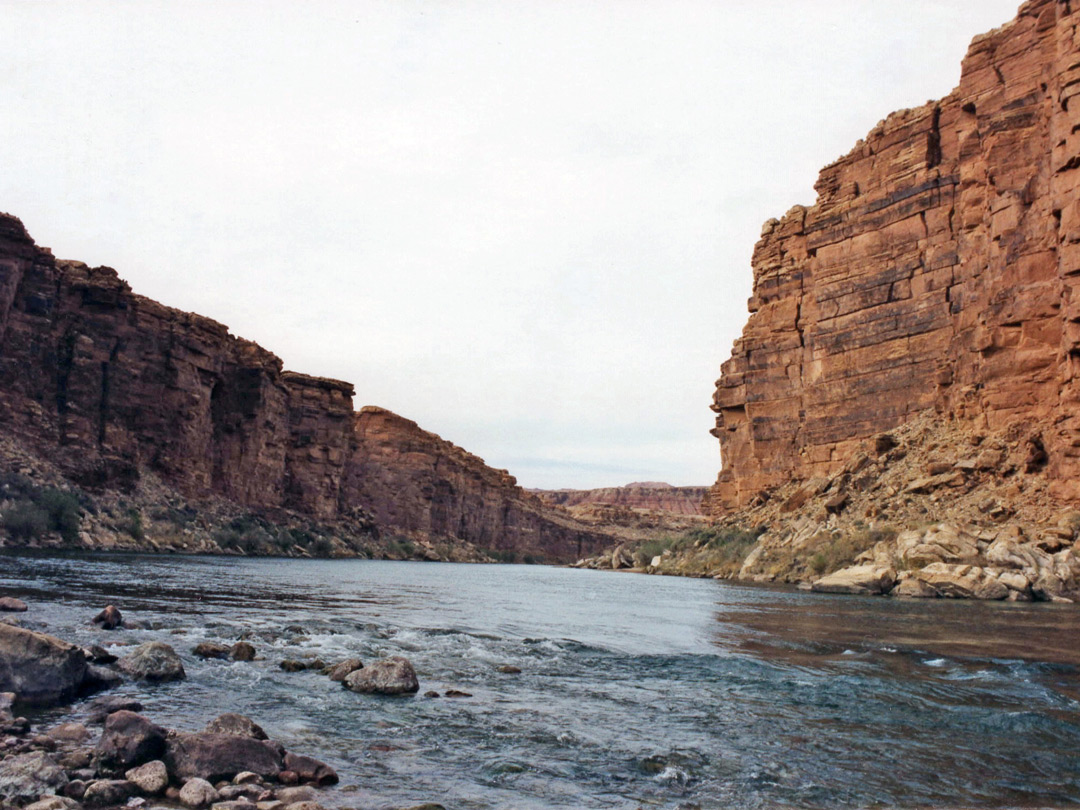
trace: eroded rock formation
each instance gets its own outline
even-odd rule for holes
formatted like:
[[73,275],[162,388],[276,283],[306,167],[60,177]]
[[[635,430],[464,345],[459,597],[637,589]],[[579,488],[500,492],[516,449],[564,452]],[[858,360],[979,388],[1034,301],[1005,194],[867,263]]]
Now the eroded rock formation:
[[758,501],[782,483],[837,475],[871,436],[902,424],[928,409],[991,433],[1023,432],[1036,468],[1059,500],[1080,499],[1080,116],[1080,50],[1076,28],[1080,12],[1062,0],[1032,0],[1023,5],[1014,21],[974,40],[963,63],[960,86],[939,101],[890,115],[848,154],[820,172],[817,202],[767,222],[753,256],[754,287],[750,318],[722,371],[713,402],[724,467],[709,497],[707,510],[718,516]]
[[708,487],[676,487],[669,484],[650,482],[629,484],[625,486],[583,490],[564,489],[560,490],[532,490],[545,503],[566,507],[573,507],[591,504],[622,507],[630,509],[661,512],[679,515],[701,515],[702,503],[708,491]]
[[551,560],[572,560],[602,544],[606,537],[546,508],[516,485],[514,478],[410,422],[378,408],[354,413],[352,384],[285,371],[279,358],[252,342],[231,335],[225,326],[205,317],[172,309],[134,293],[113,269],[54,259],[48,250],[35,245],[17,218],[0,214],[0,432],[60,469],[69,480],[89,489],[133,490],[148,472],[190,500],[216,498],[271,515],[282,509],[318,520],[367,526],[371,514],[383,533],[423,540],[453,542]]

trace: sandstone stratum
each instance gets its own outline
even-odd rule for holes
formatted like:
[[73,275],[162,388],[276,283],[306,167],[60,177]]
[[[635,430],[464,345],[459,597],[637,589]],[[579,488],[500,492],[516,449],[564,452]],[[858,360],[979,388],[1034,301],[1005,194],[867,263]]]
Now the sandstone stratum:
[[653,571],[809,583],[819,590],[1026,600],[1080,598],[1080,559],[1076,555],[1080,494],[1080,38],[1080,10],[1061,0],[1033,0],[1022,5],[1014,21],[974,39],[962,64],[960,84],[941,100],[891,114],[844,156],[820,171],[817,202],[766,222],[754,253],[750,316],[716,384],[713,402],[723,467],[703,506],[717,527],[654,555],[639,553],[634,562]]
[[18,218],[0,214],[0,545],[62,545],[91,548],[144,548],[181,551],[312,554],[354,554],[431,559],[528,559],[566,562],[594,550],[610,538],[521,490],[513,477],[401,417],[379,408],[354,409],[352,384],[284,370],[280,358],[209,318],[172,309],[134,293],[113,269],[55,259],[49,250],[35,245]]

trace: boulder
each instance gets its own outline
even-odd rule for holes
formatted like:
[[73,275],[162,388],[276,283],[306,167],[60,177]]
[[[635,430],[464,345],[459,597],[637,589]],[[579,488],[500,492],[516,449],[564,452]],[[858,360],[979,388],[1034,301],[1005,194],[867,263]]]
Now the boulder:
[[113,630],[123,624],[123,620],[121,612],[113,605],[108,605],[98,614],[92,619],[92,623],[99,625],[102,629],[109,630]]
[[4,596],[6,597],[0,597],[0,612],[24,612],[28,610],[27,603],[17,598]]
[[19,803],[34,801],[44,794],[53,793],[63,788],[69,782],[65,771],[52,757],[40,750],[27,753],[11,755],[0,761],[0,804],[4,801]]
[[105,779],[93,781],[88,784],[84,793],[82,801],[84,805],[93,806],[109,806],[124,805],[126,801],[137,793],[138,789],[136,785],[126,780]]
[[210,721],[205,728],[204,732],[214,734],[225,734],[246,737],[258,740],[267,740],[268,736],[260,726],[248,717],[235,713],[225,713]]
[[286,753],[283,761],[284,769],[294,772],[301,781],[312,782],[320,786],[334,785],[338,782],[339,778],[335,770],[330,766],[313,758],[290,753]]
[[75,800],[69,797],[57,796],[52,796],[40,800],[26,806],[23,810],[81,810],[81,805]]
[[136,785],[143,793],[150,795],[157,795],[163,793],[169,784],[169,777],[166,766],[161,760],[154,760],[129,770],[125,774],[125,778]]
[[114,712],[125,710],[132,712],[138,712],[143,710],[143,704],[133,698],[103,696],[95,699],[88,704],[87,724],[103,723],[108,716]]
[[46,733],[45,735],[58,742],[73,743],[77,744],[84,741],[90,736],[90,732],[85,725],[78,723],[65,723],[51,728]]
[[894,596],[908,598],[936,598],[941,595],[931,586],[915,577],[911,577],[902,581],[895,587],[891,593]]
[[66,700],[76,696],[86,687],[88,665],[81,648],[51,636],[6,624],[0,623],[0,691],[14,692],[22,702],[48,704]]
[[363,664],[360,658],[349,658],[330,668],[328,675],[331,680],[337,682],[342,682],[347,676],[353,672],[363,668]]
[[186,781],[180,791],[179,800],[185,806],[193,808],[204,808],[219,800],[219,794],[212,784],[203,778],[195,777]]
[[200,642],[193,650],[193,654],[200,658],[228,659],[230,655],[231,649],[229,646],[214,642]]
[[896,552],[901,560],[913,567],[921,567],[936,562],[958,563],[971,562],[979,558],[979,549],[975,538],[956,527],[946,524],[937,524],[924,532],[912,531],[901,532],[896,538]]
[[244,641],[236,642],[230,649],[229,656],[232,660],[246,662],[255,660],[256,655],[256,651],[253,645]]
[[218,789],[220,800],[224,801],[247,800],[255,803],[261,795],[266,791],[260,784],[237,784],[233,783],[220,786]]
[[896,572],[892,567],[869,564],[854,566],[842,569],[815,581],[812,585],[813,592],[844,594],[878,594],[890,592],[896,581]]
[[231,734],[208,733],[204,732],[191,734],[174,732],[167,740],[164,760],[172,777],[182,780],[198,777],[212,781],[230,780],[239,773],[249,770],[263,778],[274,778],[282,769],[283,750],[274,743]]
[[84,648],[84,654],[89,662],[102,665],[114,663],[118,657],[99,645],[93,645],[88,648]]
[[99,769],[110,772],[123,772],[150,761],[160,759],[165,749],[167,731],[142,716],[126,710],[121,710],[108,715],[103,733],[95,749],[94,760]]
[[997,575],[978,566],[968,565],[953,565],[939,562],[931,564],[914,573],[914,577],[933,588],[940,596],[948,598],[968,598],[988,600],[1008,599],[1009,588],[998,580]]
[[186,675],[182,661],[171,646],[162,642],[152,641],[140,645],[127,655],[119,660],[118,665],[121,670],[134,678],[157,682],[163,682],[183,679]]
[[391,695],[415,693],[419,690],[419,683],[414,669],[409,660],[401,656],[390,656],[351,673],[343,681],[344,686],[352,691],[360,693],[374,693]]

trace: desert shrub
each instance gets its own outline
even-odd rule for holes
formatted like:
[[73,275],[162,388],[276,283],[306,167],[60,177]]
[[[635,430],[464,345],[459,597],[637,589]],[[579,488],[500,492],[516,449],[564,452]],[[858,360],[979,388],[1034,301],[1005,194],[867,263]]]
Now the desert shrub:
[[74,493],[57,489],[50,488],[42,491],[37,501],[37,505],[46,513],[50,530],[57,531],[66,542],[71,543],[77,542],[79,533],[81,509],[80,500]]
[[13,539],[29,540],[39,538],[49,530],[49,515],[43,508],[29,500],[23,500],[16,503],[3,513],[3,526]]
[[115,524],[117,529],[127,534],[137,541],[141,541],[145,539],[145,532],[142,515],[140,511],[134,508],[129,508],[124,516]]
[[307,547],[310,553],[319,557],[329,557],[334,549],[332,541],[328,537],[319,536],[313,538]]
[[856,557],[874,547],[878,542],[894,540],[898,531],[889,525],[870,529],[862,529],[851,532],[821,533],[812,540],[809,548],[815,552],[806,559],[806,566],[808,570],[818,576],[835,571],[853,564]]

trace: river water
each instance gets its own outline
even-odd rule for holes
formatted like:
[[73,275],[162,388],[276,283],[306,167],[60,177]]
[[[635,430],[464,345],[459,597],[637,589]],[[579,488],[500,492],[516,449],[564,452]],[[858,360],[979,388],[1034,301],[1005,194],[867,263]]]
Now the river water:
[[[1080,805],[1080,607],[824,596],[717,582],[529,566],[113,555],[41,557],[0,555],[0,595],[17,595],[33,605],[22,622],[80,643],[128,644],[159,638],[173,645],[184,658],[188,680],[159,686],[125,684],[116,693],[140,698],[150,718],[164,725],[195,730],[225,710],[248,714],[291,750],[319,757],[338,769],[342,785],[325,794],[326,804],[383,809],[436,800],[450,809],[525,808],[681,808],[1060,807]],[[355,654],[366,661],[391,653],[410,657],[421,679],[421,696],[392,698],[355,695],[315,672],[285,673],[277,666],[282,659],[316,656],[330,663]],[[199,660],[190,651],[201,640],[231,641],[249,637],[264,658],[251,663]],[[144,627],[105,633],[87,622],[107,602]],[[86,703],[52,711],[42,722],[83,717]],[[423,691],[471,692],[471,698],[423,698]],[[519,675],[499,673],[502,664],[521,668]]]

